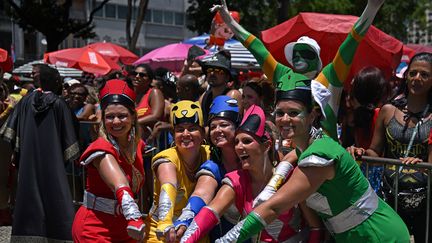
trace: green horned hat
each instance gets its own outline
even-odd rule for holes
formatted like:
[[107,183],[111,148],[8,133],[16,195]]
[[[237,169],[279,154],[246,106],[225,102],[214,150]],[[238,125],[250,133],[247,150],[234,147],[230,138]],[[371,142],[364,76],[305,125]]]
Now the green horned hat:
[[331,94],[330,90],[326,87],[315,80],[312,80],[305,76],[301,74],[291,71],[283,76],[277,83],[276,95],[275,102],[283,100],[296,100],[301,102],[305,104],[308,108],[312,108],[316,104],[320,107],[321,111],[326,119],[327,115],[325,111],[325,107],[332,104],[328,104],[330,100]]
[[304,103],[307,107],[311,108],[313,104],[313,101],[311,89],[311,80],[307,77],[298,73],[292,72],[286,76],[286,80],[277,82],[277,85],[275,101],[277,102],[283,100],[296,100]]

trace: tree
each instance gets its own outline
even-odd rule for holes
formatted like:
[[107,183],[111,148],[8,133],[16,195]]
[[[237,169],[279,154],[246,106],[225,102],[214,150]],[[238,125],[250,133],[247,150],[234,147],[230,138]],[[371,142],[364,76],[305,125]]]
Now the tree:
[[[374,21],[374,25],[386,33],[402,41],[406,42],[408,33],[406,29],[414,23],[416,23],[422,28],[426,28],[426,14],[425,9],[428,8],[428,2],[431,0],[393,0],[391,1],[386,1],[383,5]],[[296,12],[304,11],[340,14],[346,14],[360,16],[367,2],[366,0],[330,0],[326,1],[314,0],[290,0],[294,2],[293,9]]]
[[134,29],[132,35],[131,32],[131,23],[133,10],[136,5],[136,0],[128,0],[128,8],[126,20],[126,36],[128,45],[128,49],[132,51],[135,51],[137,42],[142,25],[143,22],[145,18],[145,14],[148,6],[149,1],[147,0],[140,0],[139,3],[138,10],[138,14],[136,18]]
[[[275,25],[277,24],[277,18],[273,17],[278,15],[278,8],[279,4],[277,0],[257,0],[253,1],[247,0],[238,0],[234,1],[227,1],[228,7],[231,10],[240,12],[241,17],[240,22],[247,30],[254,34],[259,34],[260,31]],[[215,13],[210,13],[209,9],[219,1],[212,0],[188,0],[190,5],[186,12],[188,21],[187,27],[192,31],[196,31],[200,34],[207,33],[210,31],[210,27],[214,14]]]
[[[239,0],[232,0],[227,3],[230,10],[235,10],[240,12],[241,16],[240,22],[247,30],[256,35],[262,31],[295,16],[300,12],[313,12],[339,14],[344,14],[360,16],[367,2],[366,0],[261,0],[257,1]],[[388,0],[384,4],[374,22],[374,25],[389,34],[403,41],[407,41],[407,27],[416,22],[422,28],[426,28],[426,14],[425,9],[431,9],[430,0]],[[213,14],[209,13],[209,8],[218,1],[200,0],[189,0],[190,6],[187,11],[187,15],[190,20],[189,29],[201,33],[208,32]]]
[[109,0],[104,0],[97,5],[91,12],[88,20],[70,19],[70,10],[72,6],[72,0],[64,0],[60,1],[56,0],[22,0],[19,5],[13,0],[7,0],[7,2],[10,6],[8,14],[12,16],[18,25],[26,31],[38,31],[44,35],[47,41],[47,52],[58,50],[58,45],[72,33],[74,37],[91,38],[96,36],[93,31],[94,27],[92,23],[94,14],[104,6]]

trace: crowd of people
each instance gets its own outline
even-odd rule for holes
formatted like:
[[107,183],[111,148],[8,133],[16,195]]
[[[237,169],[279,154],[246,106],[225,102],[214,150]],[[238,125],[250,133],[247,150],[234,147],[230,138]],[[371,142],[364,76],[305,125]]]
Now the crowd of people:
[[[323,66],[317,41],[307,36],[286,44],[285,55],[290,67],[277,62],[259,39],[242,27],[231,15],[224,0],[213,7],[242,44],[254,55],[263,71],[240,80],[232,68],[230,52],[221,50],[205,61],[194,58],[185,60],[183,70],[178,75],[164,68],[153,69],[148,65],[127,66],[103,76],[84,73],[81,79],[62,78],[56,69],[45,64],[33,65],[30,81],[21,81],[13,75],[3,74],[12,70],[7,62],[0,64],[0,225],[12,225],[11,242],[291,242],[425,242],[432,228],[426,228],[428,179],[427,170],[417,169],[410,165],[432,160],[432,98],[432,53],[419,53],[411,58],[404,73],[395,72],[389,81],[378,67],[363,67],[352,80],[346,80],[357,49],[366,34],[384,0],[368,0],[365,9],[340,47],[332,62]],[[403,167],[361,162],[362,155],[399,159]],[[398,203],[397,212],[393,209],[396,197]]]

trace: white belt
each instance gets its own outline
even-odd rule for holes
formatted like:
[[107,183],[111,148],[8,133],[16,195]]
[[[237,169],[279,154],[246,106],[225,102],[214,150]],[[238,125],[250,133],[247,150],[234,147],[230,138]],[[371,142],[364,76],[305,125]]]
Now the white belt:
[[84,193],[83,206],[89,209],[91,209],[103,212],[109,214],[113,215],[117,215],[120,211],[117,202],[117,200],[100,197],[98,197],[95,195],[87,191],[84,191]]
[[370,216],[375,212],[378,207],[378,203],[379,201],[378,197],[370,185],[366,191],[354,204],[338,214],[324,221],[324,223],[329,231],[336,234],[340,233],[345,232],[355,227],[363,222]]

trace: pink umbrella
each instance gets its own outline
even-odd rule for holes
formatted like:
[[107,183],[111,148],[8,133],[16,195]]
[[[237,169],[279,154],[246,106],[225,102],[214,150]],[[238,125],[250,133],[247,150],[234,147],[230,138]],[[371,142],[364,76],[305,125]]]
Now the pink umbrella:
[[[141,63],[149,64],[151,68],[165,67],[171,71],[177,72],[181,71],[184,61],[187,57],[189,48],[193,46],[192,44],[177,43],[174,44],[170,44],[156,49],[148,53],[136,61],[133,65],[143,64]],[[209,51],[204,51],[207,53]]]

